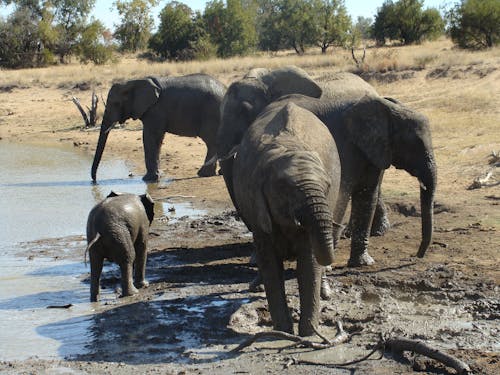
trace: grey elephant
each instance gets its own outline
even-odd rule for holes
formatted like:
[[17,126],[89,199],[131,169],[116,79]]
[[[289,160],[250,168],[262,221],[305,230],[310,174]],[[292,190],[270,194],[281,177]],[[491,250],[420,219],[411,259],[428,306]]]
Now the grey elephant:
[[322,267],[331,264],[334,256],[333,219],[333,209],[338,195],[340,183],[340,161],[334,140],[325,125],[312,113],[284,100],[277,105],[271,105],[258,116],[243,137],[234,161],[233,180],[234,198],[243,219],[252,231],[260,274],[263,280],[274,329],[293,333],[293,324],[287,304],[285,292],[283,262],[287,259],[296,259],[301,311],[299,325],[299,334],[303,336],[312,335],[319,321],[319,310]]
[[[145,181],[157,181],[159,177],[159,169],[160,149],[166,132],[182,136],[193,137],[199,137],[205,142],[207,149],[206,161],[212,158],[216,151],[216,136],[220,121],[220,107],[226,88],[222,83],[210,76],[203,74],[192,74],[187,76],[159,78],[151,77],[114,84],[109,91],[97,146],[91,171],[92,180],[96,182],[96,174],[105,146],[109,132],[116,123],[123,123],[129,118],[142,120],[143,126],[143,143],[146,168],[147,172],[143,179]],[[197,173],[202,177],[215,175],[216,164],[205,164]]]
[[87,237],[88,245],[86,250],[89,254],[91,269],[90,301],[95,302],[99,299],[100,281],[104,258],[119,264],[121,274],[122,296],[128,296],[138,293],[137,288],[147,287],[148,283],[145,278],[145,271],[147,256],[147,247],[149,228],[154,216],[154,202],[148,194],[138,196],[134,194],[124,194],[111,192],[108,197],[93,207],[89,214],[87,224]]
[[[437,176],[435,159],[433,153],[430,128],[426,118],[395,100],[380,97],[372,87],[358,77],[346,73],[326,87],[320,99],[302,95],[294,95],[287,99],[310,111],[326,124],[334,138],[337,145],[342,167],[342,172],[340,192],[334,212],[334,221],[342,222],[349,201],[352,197],[351,224],[351,251],[348,266],[358,266],[372,264],[373,259],[368,252],[368,244],[370,229],[376,209],[383,173],[391,165],[405,170],[420,181],[422,230],[422,239],[417,256],[423,257],[432,240],[433,228],[433,207]],[[223,101],[221,126],[218,132],[217,149],[224,175],[232,172],[234,161],[234,153],[243,135],[257,114],[271,101],[275,99],[265,95],[267,89],[272,83],[273,72],[265,72],[252,81],[243,79],[230,86]],[[225,181],[230,194],[233,189],[231,179],[225,177]],[[294,80],[294,74],[288,74],[289,80]],[[337,238],[341,229],[336,229]],[[251,93],[246,95],[239,95],[239,93]]]

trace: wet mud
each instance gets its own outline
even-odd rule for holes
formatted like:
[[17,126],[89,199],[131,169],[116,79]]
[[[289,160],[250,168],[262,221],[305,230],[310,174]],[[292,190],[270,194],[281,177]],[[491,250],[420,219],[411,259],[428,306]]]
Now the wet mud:
[[[364,373],[379,374],[410,373],[417,369],[425,373],[446,374],[455,371],[424,357],[395,358],[387,351],[380,361],[370,360],[333,371],[324,364],[349,361],[365,355],[383,336],[419,339],[468,363],[476,374],[493,374],[500,366],[499,297],[498,272],[493,266],[474,260],[468,264],[462,248],[462,239],[480,234],[483,242],[493,241],[498,234],[494,228],[477,224],[456,228],[437,227],[435,242],[424,259],[414,258],[419,239],[419,214],[415,208],[405,203],[389,202],[393,227],[385,236],[371,238],[371,252],[377,261],[374,266],[354,269],[345,267],[350,241],[342,238],[338,247],[338,261],[326,272],[333,291],[331,300],[322,302],[320,332],[331,339],[337,332],[336,323],[340,320],[353,339],[340,347],[319,351],[287,347],[291,342],[279,340],[258,342],[238,354],[229,353],[231,349],[257,332],[272,329],[264,292],[249,292],[248,285],[256,274],[256,268],[248,263],[253,248],[251,235],[234,211],[211,210],[195,216],[178,216],[173,219],[171,210],[156,218],[151,229],[147,274],[150,286],[134,297],[119,298],[119,268],[109,265],[102,274],[102,300],[95,307],[93,314],[75,317],[41,326],[37,330],[38,334],[60,341],[59,352],[65,361],[51,360],[44,362],[46,368],[84,369],[84,373],[153,373],[159,371],[170,373],[275,373],[287,368],[287,373]],[[85,244],[81,236],[26,243],[22,257],[64,257],[81,261]],[[285,273],[287,294],[292,315],[297,323],[299,316],[299,298],[293,262],[289,262]],[[88,328],[81,353],[75,353],[73,338],[57,333],[80,324],[84,319]],[[460,209],[438,204],[437,217],[455,212]],[[292,358],[313,361],[319,365],[293,365]],[[9,366],[19,369],[14,362],[2,362],[0,370],[8,372]],[[81,283],[89,287],[89,272],[80,275]],[[72,304],[70,294],[60,305]],[[23,363],[23,368],[31,368],[29,359]]]

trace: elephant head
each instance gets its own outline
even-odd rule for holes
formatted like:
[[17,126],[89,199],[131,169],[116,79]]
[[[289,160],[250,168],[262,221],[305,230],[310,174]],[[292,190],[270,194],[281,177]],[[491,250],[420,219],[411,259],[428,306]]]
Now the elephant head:
[[153,78],[135,80],[114,84],[109,91],[100,131],[100,133],[91,171],[92,180],[96,182],[96,174],[105,146],[109,132],[116,123],[123,124],[128,118],[136,119],[140,119],[148,109],[156,103],[160,95],[161,88]]
[[241,80],[233,83],[228,89],[221,105],[222,121],[217,137],[217,153],[220,159],[224,159],[230,157],[231,152],[240,142],[246,130],[265,106],[283,95],[295,93],[317,98],[321,96],[322,90],[303,69],[293,66],[289,66],[273,70],[259,68],[253,69]]
[[426,117],[393,100],[379,97],[373,97],[365,96],[344,113],[344,122],[351,140],[364,154],[370,162],[382,170],[392,165],[399,169],[403,169],[419,180],[420,184],[421,213],[422,227],[422,238],[417,257],[423,257],[432,240],[433,228],[433,213],[434,197],[437,181],[436,165],[432,145],[430,127]]
[[[138,196],[141,201],[143,205],[150,224],[151,224],[154,218],[154,202],[151,196],[147,193]],[[107,198],[110,198],[126,194],[128,193],[124,193],[112,191],[107,195]]]

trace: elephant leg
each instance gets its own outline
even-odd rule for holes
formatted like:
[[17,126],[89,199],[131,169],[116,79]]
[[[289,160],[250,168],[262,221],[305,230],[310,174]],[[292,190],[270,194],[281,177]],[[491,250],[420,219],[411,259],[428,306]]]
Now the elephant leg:
[[299,336],[310,336],[314,334],[319,322],[320,300],[321,279],[325,268],[318,265],[312,253],[309,249],[302,249],[299,253],[297,260],[297,274],[300,299],[300,307]]
[[388,218],[387,209],[385,205],[381,196],[381,190],[379,186],[379,192],[373,220],[371,228],[371,236],[382,236],[387,232],[390,227],[390,223]]
[[145,288],[149,286],[149,284],[145,278],[146,265],[147,259],[147,243],[143,240],[139,240],[136,242],[135,251],[136,255],[134,271],[134,283],[135,287],[140,288]]
[[152,125],[148,122],[143,124],[143,143],[145,159],[145,163],[147,172],[145,176],[143,176],[143,181],[149,181],[154,182],[158,181],[160,176],[159,169],[160,151],[161,147],[164,137],[164,132],[154,131],[155,124]]
[[138,289],[134,286],[132,281],[133,279],[133,262],[126,261],[119,264],[121,271],[121,279],[122,293],[122,297],[131,296],[138,293]]
[[[204,163],[207,163],[210,159],[216,155],[216,151],[215,140],[210,139],[215,137],[211,136],[208,137],[204,135],[200,134],[200,136],[205,143],[207,148],[207,153],[205,158]],[[217,163],[215,160],[214,163],[209,165],[205,165],[200,168],[197,173],[199,177],[208,177],[216,175],[216,167]]]
[[257,249],[257,260],[264,285],[266,296],[268,302],[269,310],[273,323],[273,329],[293,334],[293,322],[287,304],[285,291],[284,278],[283,261],[277,257],[271,245],[271,241],[270,237],[257,239],[254,235],[254,239]]
[[104,257],[100,254],[96,254],[96,249],[91,249],[89,252],[90,263],[91,267],[91,274],[90,297],[90,302],[96,302],[99,300],[100,288],[100,277],[102,272]]
[[[375,262],[368,252],[369,235],[378,196],[378,179],[374,183],[364,186],[354,191],[352,197],[351,228],[352,233],[351,238],[351,249],[350,258],[348,262],[348,267],[355,267],[359,266],[370,265]],[[369,175],[365,177],[369,180]]]
[[322,300],[330,300],[332,292],[331,289],[330,285],[328,281],[328,277],[326,274],[326,267],[322,270],[320,295]]

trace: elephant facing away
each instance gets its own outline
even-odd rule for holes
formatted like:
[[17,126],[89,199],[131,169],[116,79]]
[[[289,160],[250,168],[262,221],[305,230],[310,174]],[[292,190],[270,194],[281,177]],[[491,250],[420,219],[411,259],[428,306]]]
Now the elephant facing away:
[[[220,107],[226,88],[222,83],[210,76],[203,74],[192,74],[187,76],[159,78],[152,77],[113,84],[109,92],[91,172],[92,180],[96,182],[96,174],[105,146],[109,132],[116,123],[122,124],[128,119],[140,119],[143,124],[143,143],[146,168],[147,172],[143,179],[145,181],[157,181],[159,177],[159,169],[160,149],[166,132],[182,136],[193,137],[200,137],[207,146],[206,162],[216,154],[216,136],[220,121]],[[202,177],[215,175],[216,162],[202,166],[197,174]]]
[[[383,173],[390,165],[403,169],[419,179],[421,189],[420,194],[422,217],[422,241],[417,255],[422,258],[432,240],[433,228],[433,207],[437,176],[429,123],[425,117],[393,99],[380,97],[372,87],[357,76],[347,73],[341,73],[336,79],[320,88],[322,94],[320,98],[309,95],[291,95],[282,99],[286,102],[291,101],[315,114],[329,129],[335,140],[341,161],[342,169],[340,193],[334,211],[334,221],[342,222],[350,198],[352,202],[351,219],[351,254],[347,265],[356,266],[372,264],[373,259],[368,252],[368,240],[372,223],[377,206]],[[272,74],[268,73],[251,81],[243,79],[229,87],[223,101],[221,126],[218,132],[217,149],[224,175],[231,172],[234,161],[232,154],[255,117],[262,111],[265,105],[278,99],[263,95],[257,100],[255,95],[245,95],[259,88],[265,93],[268,86],[273,85]],[[281,78],[301,86],[306,79],[297,80],[292,73],[282,72]],[[229,193],[233,194],[232,180],[224,176]],[[341,230],[336,229],[336,238]]]
[[138,196],[133,194],[123,194],[111,192],[108,197],[93,207],[89,214],[87,224],[87,237],[88,245],[86,250],[89,254],[91,269],[90,301],[95,302],[99,299],[100,281],[104,258],[118,264],[121,271],[122,296],[128,296],[138,293],[137,288],[147,287],[148,283],[145,278],[145,271],[147,256],[147,244],[150,225],[154,217],[154,202],[148,194]]
[[283,262],[287,259],[296,259],[301,313],[299,324],[299,334],[303,336],[312,335],[319,322],[320,289],[323,267],[332,263],[334,255],[333,220],[332,215],[340,184],[340,162],[334,140],[325,125],[313,114],[291,103],[285,101],[275,106],[270,106],[262,112],[244,135],[234,161],[233,179],[234,197],[240,214],[253,233],[257,262],[264,285],[274,329],[293,333],[293,324],[287,304],[285,292]]

